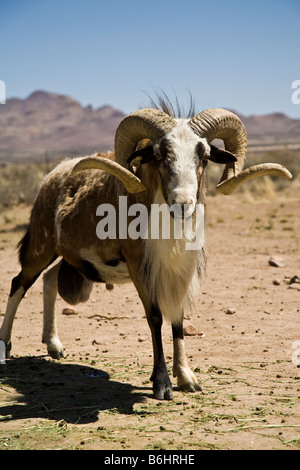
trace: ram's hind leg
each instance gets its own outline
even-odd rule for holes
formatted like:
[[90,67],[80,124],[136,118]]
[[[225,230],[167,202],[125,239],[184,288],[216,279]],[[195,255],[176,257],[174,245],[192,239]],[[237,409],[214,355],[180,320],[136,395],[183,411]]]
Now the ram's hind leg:
[[183,330],[183,320],[181,320],[179,324],[172,325],[173,341],[174,353],[173,372],[173,376],[177,378],[178,389],[185,391],[194,392],[197,390],[201,390],[200,386],[195,375],[189,367],[186,355],[185,348]]
[[12,328],[16,312],[20,302],[25,294],[26,290],[27,290],[22,283],[22,271],[12,280],[11,288],[2,325],[0,329],[0,340],[4,341],[6,348],[6,357],[9,357],[11,348],[11,336]]
[[4,341],[6,345],[6,356],[9,357],[11,346],[11,336],[13,324],[16,312],[19,305],[22,299],[27,291],[33,284],[39,276],[43,269],[23,268],[19,274],[12,280],[10,293],[2,325],[0,329],[0,340]]
[[[36,241],[29,229],[19,243],[19,260],[22,268],[20,273],[11,281],[11,288],[5,314],[2,325],[0,329],[0,340],[4,341],[6,345],[6,351],[8,357],[11,347],[11,336],[13,323],[17,309],[22,299],[27,291],[35,282],[43,270],[47,268],[57,257],[55,253],[51,249],[51,245],[46,249],[37,250],[37,243],[33,246]],[[41,234],[34,234],[39,237],[39,243],[42,244],[43,240]]]
[[58,336],[57,331],[55,313],[55,305],[58,289],[58,274],[62,261],[61,261],[44,273],[43,278],[43,300],[44,304],[43,331],[42,342],[46,344],[49,355],[55,359],[60,359],[63,355],[63,348]]

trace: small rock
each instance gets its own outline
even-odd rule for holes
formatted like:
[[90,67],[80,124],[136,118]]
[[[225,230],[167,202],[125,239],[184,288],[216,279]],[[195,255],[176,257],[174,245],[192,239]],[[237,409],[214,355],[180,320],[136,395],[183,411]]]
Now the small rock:
[[75,309],[68,307],[64,308],[63,307],[62,314],[67,315],[77,315],[78,313]]
[[269,264],[270,266],[279,267],[285,267],[285,265],[282,258],[277,256],[272,256],[269,260]]
[[186,336],[194,336],[198,335],[198,333],[194,325],[193,325],[189,322],[185,320],[183,322],[183,334]]
[[278,285],[276,286],[280,285],[280,281],[278,279],[274,279],[273,281],[273,285]]
[[225,313],[229,315],[235,314],[236,313],[236,309],[233,307],[229,308],[228,308]]
[[300,278],[296,275],[294,276],[289,280],[289,284],[298,283],[300,284]]
[[114,285],[109,283],[106,283],[106,289],[109,290],[113,290],[114,289]]
[[139,337],[138,340],[139,342],[143,342],[147,339],[144,337]]

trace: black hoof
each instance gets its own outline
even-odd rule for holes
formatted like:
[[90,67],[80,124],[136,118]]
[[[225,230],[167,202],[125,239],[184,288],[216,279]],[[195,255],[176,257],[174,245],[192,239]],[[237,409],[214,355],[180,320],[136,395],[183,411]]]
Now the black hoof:
[[171,381],[166,371],[165,373],[159,374],[154,378],[153,374],[150,381],[153,381],[153,390],[154,398],[160,400],[172,400],[173,398],[173,391]]
[[172,387],[161,387],[163,388],[153,390],[154,396],[155,399],[160,400],[172,400],[173,398],[173,394]]

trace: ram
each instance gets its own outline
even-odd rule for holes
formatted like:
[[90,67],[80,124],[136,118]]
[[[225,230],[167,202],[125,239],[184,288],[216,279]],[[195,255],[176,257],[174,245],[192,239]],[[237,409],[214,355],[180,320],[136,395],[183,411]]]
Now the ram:
[[[243,170],[246,154],[247,140],[245,128],[236,115],[224,109],[212,109],[201,112],[194,117],[178,118],[165,106],[139,110],[125,117],[117,129],[115,139],[115,153],[65,160],[45,177],[32,210],[29,227],[19,246],[20,272],[13,280],[0,335],[9,353],[13,321],[18,306],[25,293],[45,269],[49,267],[44,276],[44,313],[43,340],[51,357],[58,359],[63,356],[63,347],[58,337],[55,319],[55,303],[57,292],[70,304],[88,300],[94,282],[110,284],[133,282],[142,301],[152,336],[154,357],[152,379],[154,396],[158,399],[172,399],[173,393],[164,358],[161,330],[163,317],[171,323],[174,349],[173,374],[177,379],[179,389],[192,392],[202,389],[188,364],[185,351],[183,329],[184,310],[191,303],[205,270],[206,260],[204,241],[196,250],[186,249],[191,238],[183,233],[183,237],[133,237],[119,236],[123,229],[116,218],[118,237],[98,237],[96,231],[98,221],[97,208],[103,204],[111,204],[119,215],[119,197],[127,197],[128,206],[139,204],[146,208],[150,217],[153,206],[165,204],[179,208],[176,216],[170,212],[170,222],[191,220],[196,228],[204,225],[196,221],[197,207],[205,207],[203,174],[209,160],[226,165],[217,190],[229,195],[238,185],[255,177],[268,174],[291,178],[290,172],[280,165],[266,163]],[[224,140],[225,150],[219,149],[210,143],[216,138]]]

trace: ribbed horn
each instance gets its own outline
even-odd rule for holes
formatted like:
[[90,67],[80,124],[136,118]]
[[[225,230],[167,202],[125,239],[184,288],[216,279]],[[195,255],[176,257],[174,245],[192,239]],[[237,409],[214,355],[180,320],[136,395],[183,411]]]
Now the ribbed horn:
[[216,108],[203,111],[189,121],[189,124],[196,134],[210,142],[216,138],[222,139],[225,145],[225,149],[236,155],[237,161],[233,163],[227,163],[217,188],[222,193],[228,195],[237,187],[243,183],[259,176],[272,175],[290,179],[292,176],[288,170],[282,166],[277,164],[269,163],[253,166],[243,171],[246,158],[247,146],[247,136],[245,127],[237,115],[227,110]]
[[126,189],[130,193],[135,193],[143,191],[146,189],[144,185],[139,178],[138,179],[135,175],[119,164],[113,161],[106,158],[100,157],[94,156],[96,157],[88,157],[84,158],[77,163],[73,168],[72,173],[77,173],[77,172],[89,169],[97,169],[105,171],[108,173],[113,175],[122,182]]
[[145,109],[139,110],[129,115],[122,120],[116,132],[115,139],[115,160],[121,165],[125,167],[127,166],[127,158],[135,151],[137,143],[143,139],[149,139],[152,141],[156,141],[166,133],[172,129],[176,120],[162,111],[155,109]]
[[229,179],[219,183],[217,186],[217,189],[226,195],[231,194],[239,185],[251,180],[257,177],[262,176],[270,175],[282,177],[286,179],[292,179],[292,175],[286,168],[279,164],[271,163],[263,163],[247,168],[237,175]]
[[225,145],[225,149],[232,153],[236,156],[237,160],[236,162],[226,164],[223,174],[221,178],[220,182],[225,181],[238,174],[242,171],[245,163],[247,148],[247,136],[245,127],[239,118],[233,113],[227,110],[220,108],[216,108],[203,111],[190,120],[189,124],[196,134],[210,142],[216,138],[222,139]]
[[132,173],[126,168],[127,164],[127,159],[135,149],[138,142],[145,138],[155,141],[173,127],[175,123],[174,119],[163,112],[155,109],[143,109],[129,115],[122,120],[116,132],[115,141],[115,161],[110,160],[102,157],[86,157],[79,161],[73,168],[72,173],[88,169],[99,169],[107,172],[118,178],[124,185],[128,192],[135,193],[146,190],[145,186],[137,176]]

